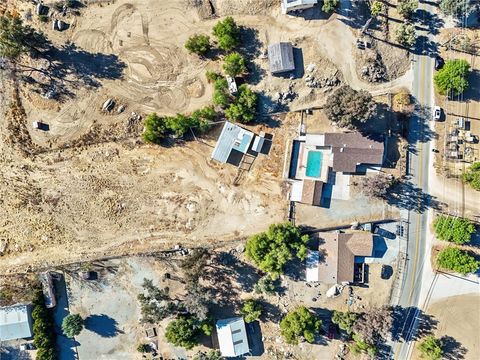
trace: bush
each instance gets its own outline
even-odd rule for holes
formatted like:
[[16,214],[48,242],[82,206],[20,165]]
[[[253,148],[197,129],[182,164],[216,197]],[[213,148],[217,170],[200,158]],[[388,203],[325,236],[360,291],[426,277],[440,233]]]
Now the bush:
[[189,38],[185,44],[185,48],[191,53],[194,53],[200,55],[205,55],[211,48],[210,42],[209,41],[209,37],[206,35],[194,35],[190,37]]
[[40,21],[45,23],[49,21],[49,17],[46,15],[40,14],[42,15],[38,15],[38,17]]
[[245,301],[241,310],[241,314],[242,314],[246,323],[249,323],[254,321],[258,319],[261,315],[263,310],[263,306],[259,303],[253,299],[250,299]]
[[223,68],[226,74],[232,77],[235,77],[246,72],[247,71],[245,58],[243,56],[236,52],[229,54],[225,57],[224,62]]
[[82,317],[78,314],[69,314],[63,319],[62,324],[62,330],[65,335],[70,338],[72,338],[77,335],[82,331],[83,327],[83,321]]
[[445,15],[449,15],[454,16],[458,18],[462,18],[466,14],[468,15],[472,11],[472,7],[469,1],[463,0],[440,0],[440,9]]
[[270,273],[274,278],[283,273],[284,264],[293,259],[293,254],[301,260],[304,260],[307,254],[307,249],[306,245],[309,239],[308,235],[301,235],[299,229],[289,223],[275,224],[270,225],[267,231],[255,235],[249,238],[246,247],[246,256],[254,261],[261,270]]
[[433,225],[435,230],[436,236],[438,239],[456,243],[460,245],[469,242],[471,239],[471,235],[475,232],[475,228],[474,224],[467,219],[442,215],[437,217],[434,221]]
[[445,95],[449,94],[451,90],[456,94],[460,94],[468,88],[468,76],[470,67],[469,63],[465,60],[461,59],[457,59],[453,60],[447,60],[443,68],[438,71],[434,76],[434,82],[440,94]]
[[266,275],[259,279],[259,281],[254,285],[254,289],[255,293],[260,294],[262,293],[270,295],[274,295],[275,293],[275,286],[273,281],[269,275]]
[[396,31],[395,34],[396,41],[401,45],[407,47],[411,47],[415,44],[417,37],[415,27],[413,24],[406,24],[404,23],[399,26]]
[[379,174],[371,176],[364,176],[360,179],[359,184],[360,190],[366,195],[372,198],[386,199],[390,191],[395,184],[396,181],[392,175],[388,175],[383,173],[379,173]]
[[371,5],[371,15],[375,17],[376,17],[382,13],[384,12],[384,4],[380,1],[373,1],[373,2]]
[[217,80],[222,78],[223,77],[219,74],[213,71],[209,71],[207,70],[205,75],[209,83],[210,82],[215,82]]
[[315,339],[315,335],[319,333],[322,322],[306,308],[301,306],[290,312],[281,320],[280,324],[281,334],[289,344],[297,345],[302,336],[307,342],[312,343]]
[[200,333],[198,323],[198,322],[195,318],[182,316],[172,321],[167,325],[166,329],[165,336],[168,342],[176,346],[184,347],[185,349],[189,350],[198,344],[198,337]]
[[354,334],[353,337],[354,342],[353,345],[349,345],[349,349],[351,350],[353,354],[358,355],[362,353],[366,353],[372,357],[374,357],[378,350],[376,346],[372,344],[370,344],[360,338],[358,335]]
[[471,165],[464,174],[463,176],[463,180],[467,183],[474,189],[480,191],[480,162],[476,162]]
[[153,285],[153,281],[144,277],[142,285],[145,293],[138,294],[137,298],[140,304],[141,313],[142,317],[140,321],[143,323],[149,323],[153,324],[157,322],[161,321],[170,316],[177,314],[179,310],[179,306],[171,300],[168,288],[161,289]]
[[257,94],[255,93],[244,84],[239,86],[239,87],[233,103],[229,107],[225,112],[227,118],[232,121],[237,121],[243,123],[248,123],[254,120],[256,114],[257,98]]
[[153,113],[148,115],[145,119],[144,124],[144,131],[142,135],[144,141],[148,143],[152,143],[159,144],[165,136],[166,130],[166,126],[164,118],[159,117],[156,113]]
[[150,352],[150,348],[148,344],[142,343],[137,346],[137,351],[141,353],[145,353]]
[[230,51],[236,47],[240,44],[240,29],[237,25],[232,17],[226,17],[223,21],[219,21],[213,28],[213,33],[217,38],[219,48],[226,51]]
[[220,350],[211,350],[207,353],[201,352],[196,353],[193,358],[193,360],[222,360],[224,359],[221,354]]
[[220,106],[224,108],[228,106],[231,100],[231,97],[228,88],[228,83],[226,79],[222,77],[219,78],[214,81],[213,103],[216,105]]
[[358,314],[353,312],[348,312],[334,311],[333,314],[332,318],[332,322],[338,325],[339,328],[345,331],[349,334],[353,333],[352,332],[352,329],[354,325],[358,318]]
[[476,261],[474,257],[470,255],[465,251],[452,247],[450,247],[443,250],[438,254],[437,261],[437,265],[442,268],[455,271],[459,273],[464,275],[475,272],[478,270],[480,263]]
[[346,85],[339,88],[332,94],[328,98],[324,107],[324,111],[328,118],[339,126],[346,128],[352,128],[358,125],[358,123],[364,123],[372,116],[375,110],[375,103],[370,93],[364,90],[357,91]]
[[38,360],[56,360],[55,339],[55,333],[52,315],[46,307],[44,301],[43,293],[41,289],[37,289],[33,303],[32,316],[33,322],[34,344],[38,350],[36,358]]
[[331,13],[335,11],[338,7],[340,2],[339,0],[324,0],[323,3],[322,7],[322,11],[326,12],[327,13]]
[[429,360],[438,360],[442,359],[443,352],[442,349],[442,344],[441,340],[437,339],[433,336],[427,336],[419,343],[419,349],[423,356]]
[[410,18],[414,12],[415,12],[418,7],[418,0],[400,0],[397,7],[397,10],[400,15],[405,18]]

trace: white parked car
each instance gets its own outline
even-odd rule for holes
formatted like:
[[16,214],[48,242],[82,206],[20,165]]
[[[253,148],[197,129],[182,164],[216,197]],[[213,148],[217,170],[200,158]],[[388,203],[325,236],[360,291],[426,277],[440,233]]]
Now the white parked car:
[[439,121],[441,118],[442,110],[439,106],[435,106],[434,109],[434,119],[435,121]]

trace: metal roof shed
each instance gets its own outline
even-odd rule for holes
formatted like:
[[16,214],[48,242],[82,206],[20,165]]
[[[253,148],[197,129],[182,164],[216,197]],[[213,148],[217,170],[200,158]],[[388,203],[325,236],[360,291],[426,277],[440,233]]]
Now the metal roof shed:
[[20,304],[1,308],[0,309],[0,341],[6,341],[11,340],[28,338],[32,337],[32,327],[29,306]]
[[268,55],[271,73],[274,74],[286,72],[294,70],[295,68],[293,53],[293,48],[291,43],[283,42],[273,44],[268,46]]
[[250,352],[247,336],[245,325],[244,321],[242,317],[238,317],[234,318],[224,319],[217,321],[216,326],[218,339],[221,355],[225,357],[237,357],[246,354]]
[[282,13],[285,14],[292,11],[301,10],[299,11],[304,10],[312,7],[316,5],[318,1],[316,0],[282,0],[282,4],[281,5],[282,9]]
[[234,150],[244,154],[247,152],[254,136],[253,133],[234,124],[226,121],[221,133],[218,139],[215,147],[212,153],[211,158],[223,163],[226,163],[230,155]]

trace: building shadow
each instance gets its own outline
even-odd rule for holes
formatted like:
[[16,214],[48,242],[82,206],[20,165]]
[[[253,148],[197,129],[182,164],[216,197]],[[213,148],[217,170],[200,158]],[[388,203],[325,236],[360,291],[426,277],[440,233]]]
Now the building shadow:
[[263,338],[260,325],[258,321],[255,321],[250,323],[246,323],[247,336],[250,348],[250,356],[259,356],[263,355],[264,351],[265,351],[263,343]]
[[91,315],[86,318],[84,322],[85,329],[93,332],[103,337],[114,337],[120,333],[122,333],[117,326],[118,325],[117,321],[109,316],[104,314],[98,315]]
[[302,49],[297,47],[293,47],[293,55],[295,67],[295,69],[293,72],[294,78],[298,79],[302,78],[304,75],[304,60],[303,53]]
[[306,20],[325,20],[329,19],[332,15],[322,11],[320,2],[316,5],[311,8],[300,11],[293,11],[288,13],[289,16],[295,17],[302,18]]

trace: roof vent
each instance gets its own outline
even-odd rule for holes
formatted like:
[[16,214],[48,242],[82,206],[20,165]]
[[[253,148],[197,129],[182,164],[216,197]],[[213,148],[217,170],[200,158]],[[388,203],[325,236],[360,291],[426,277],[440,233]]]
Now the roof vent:
[[344,148],[340,148],[340,152],[343,152],[344,150]]

